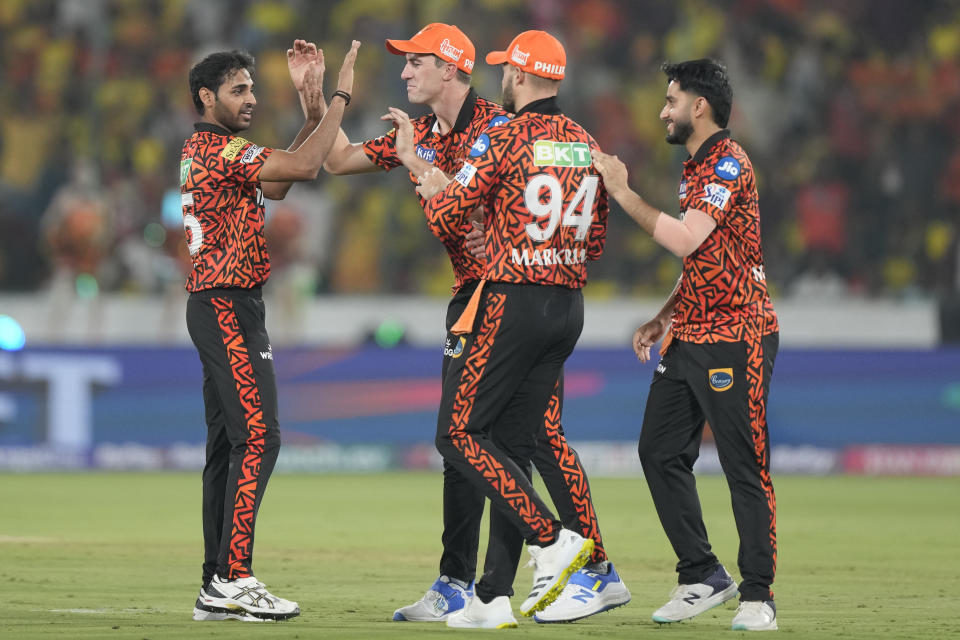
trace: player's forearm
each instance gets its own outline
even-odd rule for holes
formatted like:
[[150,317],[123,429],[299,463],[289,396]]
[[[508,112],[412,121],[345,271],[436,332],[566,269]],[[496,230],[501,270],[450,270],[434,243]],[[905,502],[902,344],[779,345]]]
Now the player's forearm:
[[625,187],[617,191],[610,190],[609,193],[621,206],[628,215],[636,222],[649,234],[653,236],[658,218],[662,212],[648,204],[638,194],[628,187]]
[[[292,181],[285,181],[281,182],[263,182],[261,186],[263,197],[274,200],[282,200],[289,190],[293,183]],[[313,120],[308,118],[303,126],[291,144],[286,150],[290,152],[295,152],[307,139],[319,124],[319,120]]]
[[303,181],[315,179],[332,147],[338,133],[346,102],[342,98],[334,97],[321,122],[295,152],[275,152],[264,165],[260,178],[264,182]]

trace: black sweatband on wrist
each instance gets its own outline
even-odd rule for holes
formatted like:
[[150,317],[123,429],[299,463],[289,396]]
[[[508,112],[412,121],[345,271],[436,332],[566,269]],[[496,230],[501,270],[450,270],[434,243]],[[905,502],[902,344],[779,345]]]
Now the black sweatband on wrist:
[[335,97],[339,97],[343,98],[345,102],[345,106],[349,105],[351,99],[351,95],[347,92],[340,90],[336,90],[332,95],[331,100]]

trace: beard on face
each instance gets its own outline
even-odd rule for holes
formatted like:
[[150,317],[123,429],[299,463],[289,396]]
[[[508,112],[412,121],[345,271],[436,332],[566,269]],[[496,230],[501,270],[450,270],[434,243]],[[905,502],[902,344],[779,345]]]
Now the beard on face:
[[242,121],[239,113],[233,113],[223,103],[218,100],[214,108],[214,115],[217,121],[221,123],[230,131],[234,133],[248,129],[252,123]]
[[694,131],[692,123],[688,121],[684,122],[680,122],[675,120],[673,133],[666,136],[666,142],[670,144],[679,145],[685,144]]
[[516,113],[516,109],[514,89],[512,80],[507,86],[503,88],[502,105],[505,110],[510,113]]

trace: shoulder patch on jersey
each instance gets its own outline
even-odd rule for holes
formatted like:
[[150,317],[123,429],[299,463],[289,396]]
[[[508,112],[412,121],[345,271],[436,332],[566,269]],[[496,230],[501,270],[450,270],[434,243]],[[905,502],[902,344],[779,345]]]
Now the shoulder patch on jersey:
[[470,157],[478,157],[483,155],[490,147],[490,138],[486,133],[482,133],[475,141],[471,147],[469,154]]
[[231,139],[220,153],[221,157],[231,161],[235,159],[240,150],[249,143],[247,140],[241,137],[236,137]]
[[715,174],[719,177],[725,180],[734,180],[738,178],[741,172],[741,166],[738,160],[732,156],[725,156],[719,160],[714,169]]
[[491,128],[502,125],[510,121],[509,117],[505,115],[499,115],[495,117],[488,123],[487,128]]
[[725,209],[731,195],[730,190],[723,186],[715,183],[709,183],[704,188],[704,196],[700,199],[720,209]]
[[241,163],[248,164],[252,162],[263,151],[264,147],[255,145],[251,145],[243,155],[241,158]]
[[575,142],[561,142],[549,140],[539,140],[534,143],[534,164],[538,166],[559,166],[588,167],[593,163],[589,145],[585,143]]
[[466,187],[475,175],[477,170],[474,166],[467,162],[465,162],[454,178],[457,182]]
[[181,186],[185,184],[189,176],[190,169],[192,165],[193,159],[192,157],[190,158],[182,159],[180,165],[180,181],[179,183]]

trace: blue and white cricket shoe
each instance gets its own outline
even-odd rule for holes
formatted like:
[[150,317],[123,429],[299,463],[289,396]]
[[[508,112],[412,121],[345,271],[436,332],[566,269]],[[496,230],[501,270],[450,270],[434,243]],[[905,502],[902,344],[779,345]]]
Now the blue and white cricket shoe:
[[534,620],[539,623],[552,623],[571,622],[627,604],[631,599],[631,594],[611,562],[604,562],[602,567],[585,567],[572,576],[558,598],[554,602],[534,616]]
[[451,613],[462,610],[473,595],[473,583],[464,588],[454,582],[447,576],[441,575],[433,584],[421,599],[414,603],[396,610],[393,616],[393,621],[413,621],[434,622],[445,621]]
[[720,605],[736,596],[738,592],[738,586],[722,565],[718,565],[713,574],[705,579],[703,583],[691,584],[678,584],[671,593],[669,601],[653,613],[652,620],[658,623],[673,623],[691,618],[712,608]]

